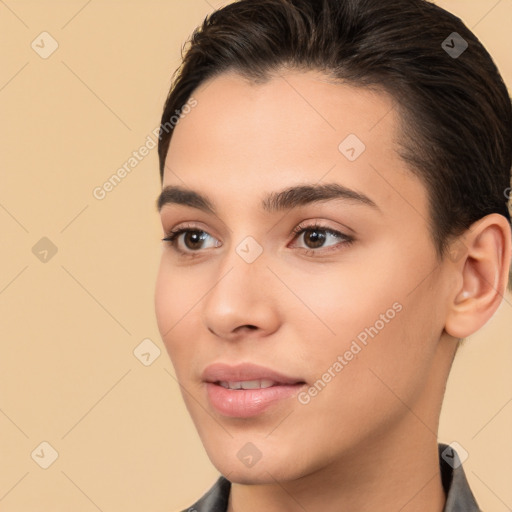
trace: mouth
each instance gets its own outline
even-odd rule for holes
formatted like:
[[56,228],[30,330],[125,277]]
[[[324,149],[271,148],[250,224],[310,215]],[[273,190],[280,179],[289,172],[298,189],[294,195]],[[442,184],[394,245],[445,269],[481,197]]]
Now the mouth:
[[226,389],[237,390],[264,389],[275,386],[286,385],[283,383],[278,382],[268,379],[262,379],[260,380],[234,381],[218,381],[214,383],[221,386]]
[[287,399],[295,396],[306,383],[303,379],[288,376],[264,367],[247,363],[232,366],[225,364],[217,363],[207,367],[203,373],[202,377],[205,384],[209,403],[219,414],[230,417],[245,418],[259,415],[272,406],[284,405]]

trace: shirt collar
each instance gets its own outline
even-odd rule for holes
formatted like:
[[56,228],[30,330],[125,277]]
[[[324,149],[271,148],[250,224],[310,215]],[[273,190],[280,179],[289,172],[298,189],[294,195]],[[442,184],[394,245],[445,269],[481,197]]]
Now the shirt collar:
[[450,446],[443,444],[439,444],[438,447],[442,481],[446,496],[446,503],[443,512],[481,512],[467,481],[460,459],[456,451]]
[[[446,502],[443,512],[481,512],[478,506],[467,481],[461,462],[457,453],[454,449],[447,445],[443,444],[438,445],[441,474],[443,486],[446,494]],[[231,482],[221,475],[208,492],[204,495],[192,506],[181,512],[226,512],[228,504]]]

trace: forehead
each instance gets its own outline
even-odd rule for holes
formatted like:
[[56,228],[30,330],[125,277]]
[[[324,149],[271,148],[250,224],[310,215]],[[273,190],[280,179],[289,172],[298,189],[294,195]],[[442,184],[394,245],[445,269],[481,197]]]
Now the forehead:
[[[339,157],[338,144],[345,135],[354,134],[363,142],[373,143],[376,137],[387,145],[379,144],[381,148],[393,149],[393,141],[398,134],[398,124],[392,98],[385,93],[333,82],[317,72],[304,72],[289,72],[276,75],[263,83],[256,83],[233,73],[223,74],[204,83],[192,94],[198,105],[181,120],[174,132],[170,149],[192,132],[205,149],[213,149],[226,137],[240,143],[242,136],[246,138],[247,146],[251,145],[255,151],[264,150],[260,158],[271,152],[273,157],[279,156],[279,147],[291,160],[296,154],[300,159],[304,140],[318,147],[323,142],[322,148]],[[237,147],[232,147],[229,154],[234,156]],[[249,148],[244,144],[241,148],[245,151]]]
[[391,97],[385,93],[333,82],[317,72],[287,72],[276,76],[263,83],[255,84],[233,73],[223,74],[201,85],[192,95],[197,103],[178,123],[171,140],[164,175],[164,185],[186,185],[224,201],[235,201],[234,194],[244,198],[242,206],[270,191],[301,183],[337,182],[352,189],[362,191],[378,204],[389,205],[406,202],[405,197],[413,197],[418,209],[427,214],[426,190],[397,154],[400,120]]

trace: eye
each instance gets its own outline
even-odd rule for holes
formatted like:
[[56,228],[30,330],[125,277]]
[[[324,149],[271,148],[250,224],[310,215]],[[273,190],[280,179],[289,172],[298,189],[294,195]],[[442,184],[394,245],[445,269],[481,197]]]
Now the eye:
[[292,231],[296,235],[294,240],[302,241],[302,246],[299,245],[298,248],[305,249],[307,253],[312,253],[319,252],[318,249],[322,249],[335,250],[350,244],[355,240],[353,238],[340,232],[319,224],[309,225],[310,226],[299,225]]
[[184,226],[170,231],[162,240],[172,245],[177,252],[184,254],[188,254],[212,247],[218,247],[222,244],[206,232],[199,229]]

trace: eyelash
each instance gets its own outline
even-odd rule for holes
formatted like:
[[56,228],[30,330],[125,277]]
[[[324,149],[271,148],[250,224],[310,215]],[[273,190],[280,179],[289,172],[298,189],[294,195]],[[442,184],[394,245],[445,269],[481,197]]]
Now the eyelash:
[[199,256],[200,251],[184,251],[178,248],[176,242],[179,236],[184,233],[191,232],[204,233],[205,231],[198,228],[192,225],[184,225],[174,230],[170,230],[162,240],[173,247],[176,252],[185,257],[193,258]]
[[[341,249],[350,245],[356,240],[350,236],[317,223],[307,225],[305,224],[300,224],[292,230],[291,235],[294,235],[293,241],[303,233],[310,231],[321,231],[341,239],[339,243],[324,248],[312,249],[302,247],[298,248],[306,254],[312,256],[319,252],[329,252]],[[187,232],[208,233],[192,225],[185,225],[174,230],[169,231],[162,240],[172,246],[176,252],[183,256],[192,258],[200,256],[201,250],[195,251],[184,251],[178,248],[176,242],[180,235]]]
[[298,238],[303,233],[310,231],[321,231],[340,239],[340,241],[332,246],[322,247],[317,249],[305,248],[299,248],[305,254],[309,256],[313,256],[317,253],[321,252],[322,253],[330,252],[340,250],[344,247],[350,246],[355,240],[354,238],[341,232],[332,229],[328,227],[315,222],[312,224],[300,224],[291,231],[294,236],[294,240]]

